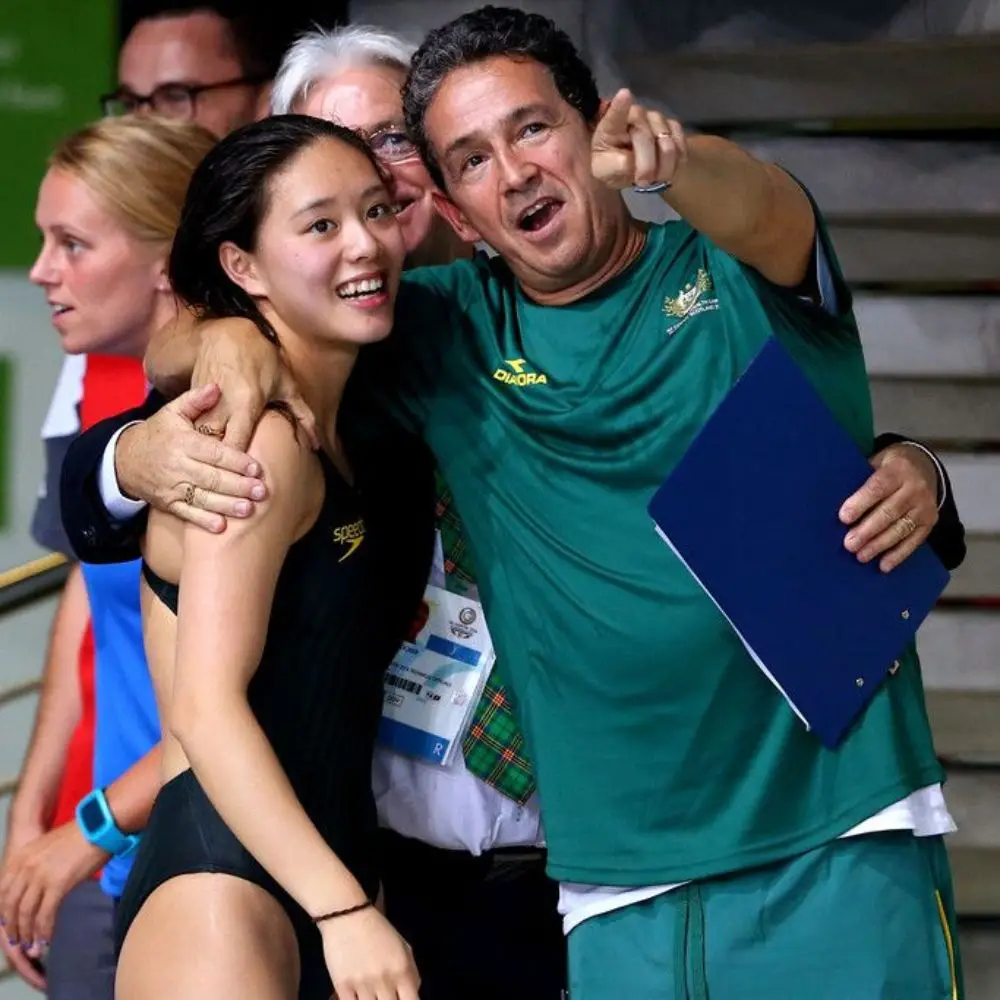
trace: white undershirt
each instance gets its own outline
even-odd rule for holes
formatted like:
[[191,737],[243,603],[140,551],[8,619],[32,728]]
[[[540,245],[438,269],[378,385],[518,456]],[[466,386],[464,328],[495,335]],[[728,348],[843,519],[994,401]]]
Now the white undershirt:
[[493,848],[519,846],[544,846],[544,837],[536,794],[523,807],[467,772],[461,752],[456,754],[454,762],[446,767],[420,761],[377,746],[373,763],[373,784],[380,825],[403,835],[437,847],[479,855]]
[[[844,838],[895,830],[912,830],[915,836],[928,836],[941,835],[954,832],[957,828],[947,808],[941,785],[935,784],[921,789],[876,814],[841,836]],[[685,882],[654,886],[631,888],[600,886],[563,882],[560,886],[559,911],[563,916],[563,933],[568,934],[578,925],[592,917],[644,901],[682,886]]]

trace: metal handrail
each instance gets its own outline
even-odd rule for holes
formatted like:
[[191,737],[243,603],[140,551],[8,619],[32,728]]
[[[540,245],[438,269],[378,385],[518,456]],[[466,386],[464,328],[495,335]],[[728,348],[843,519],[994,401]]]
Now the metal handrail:
[[64,585],[72,564],[62,553],[53,553],[0,573],[0,615],[56,592]]
[[[65,556],[59,553],[53,553],[0,573],[0,615],[45,597],[60,590],[66,581],[71,565]],[[41,688],[41,678],[20,682],[0,690],[0,707],[8,703],[33,694]],[[19,781],[19,775],[0,779],[0,799],[16,792]],[[14,970],[0,961],[0,983],[15,976]]]
[[[60,590],[66,581],[71,565],[65,556],[59,553],[53,553],[0,573],[0,615],[45,597]],[[0,707],[33,694],[41,688],[41,678],[32,678],[0,689]],[[18,775],[8,778],[0,778],[0,798],[15,793],[18,783]],[[4,971],[0,968],[0,980]]]

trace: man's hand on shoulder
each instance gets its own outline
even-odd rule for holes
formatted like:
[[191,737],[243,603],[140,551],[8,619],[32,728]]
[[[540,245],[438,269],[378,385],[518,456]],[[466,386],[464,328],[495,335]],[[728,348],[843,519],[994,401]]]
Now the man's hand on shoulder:
[[208,321],[203,324],[200,345],[191,380],[192,388],[214,384],[221,390],[217,403],[198,417],[196,425],[204,433],[219,437],[227,444],[241,450],[247,449],[258,420],[268,402],[281,400],[287,404],[310,440],[316,445],[315,421],[282,361],[277,346],[265,338],[253,322],[242,317]]
[[196,430],[194,423],[219,402],[219,387],[210,384],[190,391],[168,404],[147,420],[127,428],[118,439],[115,451],[115,470],[120,489],[127,495],[141,500],[212,532],[224,531],[227,516],[246,517],[252,513],[254,501],[265,499],[266,493],[259,464],[244,452],[213,435]]

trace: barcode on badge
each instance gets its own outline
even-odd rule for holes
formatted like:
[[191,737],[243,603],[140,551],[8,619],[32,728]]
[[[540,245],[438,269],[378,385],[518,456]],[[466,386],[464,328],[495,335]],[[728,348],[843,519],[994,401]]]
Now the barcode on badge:
[[386,675],[386,680],[389,685],[397,687],[407,692],[418,696],[422,690],[422,685],[408,679],[390,673]]

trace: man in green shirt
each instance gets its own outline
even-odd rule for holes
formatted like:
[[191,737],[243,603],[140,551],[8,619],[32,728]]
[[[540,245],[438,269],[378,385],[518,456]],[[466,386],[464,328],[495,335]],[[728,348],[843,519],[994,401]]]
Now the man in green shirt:
[[[565,35],[543,17],[487,7],[432,31],[414,58],[404,95],[407,127],[439,185],[438,208],[463,239],[489,243],[501,256],[415,272],[403,280],[394,337],[364,353],[352,383],[357,406],[376,398],[428,440],[461,509],[495,643],[516,699],[538,780],[553,876],[562,882],[574,1000],[693,997],[831,1000],[895,997],[918,1000],[961,996],[949,876],[940,835],[952,829],[926,717],[918,662],[913,648],[837,751],[827,751],[802,726],[693,578],[652,531],[646,503],[769,335],[782,340],[862,450],[872,447],[871,403],[851,301],[817,211],[793,178],[720,138],[685,138],[679,125],[636,105],[626,91],[602,103],[591,75]],[[228,321],[212,325],[198,360],[198,380],[222,383],[224,399],[267,398],[278,376],[272,351],[251,328]],[[866,487],[840,510],[847,524],[873,509],[846,537],[849,549],[890,569],[927,535],[907,494],[873,498]],[[658,183],[682,221],[646,227],[629,218],[619,191]],[[151,360],[158,376],[190,371],[195,334],[169,340]],[[255,407],[241,405],[238,424],[253,423]]]

